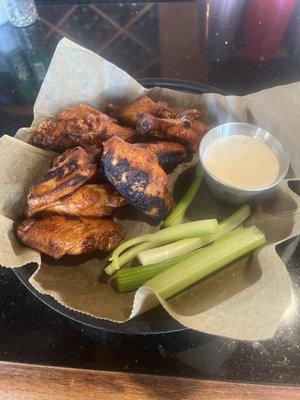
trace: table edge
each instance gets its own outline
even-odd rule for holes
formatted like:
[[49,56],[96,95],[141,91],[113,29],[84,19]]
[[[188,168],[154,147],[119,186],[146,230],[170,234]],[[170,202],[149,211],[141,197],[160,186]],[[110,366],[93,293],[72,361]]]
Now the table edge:
[[8,400],[12,399],[25,400],[41,400],[45,399],[58,400],[71,398],[75,400],[85,398],[90,393],[92,398],[101,398],[118,400],[141,399],[147,400],[172,398],[172,400],[182,399],[189,400],[210,400],[214,399],[223,400],[239,400],[250,399],[277,400],[281,399],[292,400],[300,400],[300,387],[294,386],[266,385],[260,384],[231,382],[161,376],[108,371],[103,371],[25,364],[0,361],[0,397]]

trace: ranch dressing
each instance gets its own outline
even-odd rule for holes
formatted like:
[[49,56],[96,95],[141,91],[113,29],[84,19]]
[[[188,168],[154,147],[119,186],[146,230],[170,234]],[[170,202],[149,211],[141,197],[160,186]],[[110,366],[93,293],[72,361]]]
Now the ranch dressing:
[[253,188],[257,189],[272,184],[277,177],[279,172],[279,164],[276,156],[270,148],[262,142],[252,137],[241,135],[236,135],[218,139],[208,145],[205,151],[203,159],[206,168],[217,178],[224,183],[228,184],[235,187],[248,189]]

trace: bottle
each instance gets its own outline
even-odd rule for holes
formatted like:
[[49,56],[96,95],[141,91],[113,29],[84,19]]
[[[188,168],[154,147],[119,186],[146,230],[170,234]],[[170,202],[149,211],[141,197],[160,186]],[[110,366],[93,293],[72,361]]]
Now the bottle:
[[234,38],[242,17],[245,8],[246,0],[240,0],[236,1],[228,0],[206,0],[205,5],[205,46],[204,50],[205,58],[211,61],[222,61],[228,57],[229,50],[234,46]]
[[31,103],[33,103],[37,95],[38,89],[33,73],[28,63],[25,55],[22,49],[18,38],[14,30],[5,17],[5,11],[0,2],[0,13],[1,17],[0,22],[1,22],[0,29],[0,51],[5,61],[10,74],[15,82],[20,94],[22,98]]
[[247,6],[247,11],[245,27],[245,56],[250,59],[261,61],[267,60],[275,57],[281,43],[291,15],[296,4],[296,0],[250,0]]
[[15,31],[19,38],[23,49],[26,55],[28,61],[34,73],[38,86],[40,87],[46,74],[47,69],[50,61],[49,53],[47,48],[43,30],[41,26],[35,4],[33,0],[2,0],[7,12],[9,22],[15,27]]
[[47,71],[50,61],[49,50],[46,44],[44,33],[41,25],[39,19],[30,25],[22,27],[16,27],[14,28],[20,40],[23,49],[26,55],[28,61],[32,69],[35,76],[36,81],[39,87],[40,87],[43,81]]

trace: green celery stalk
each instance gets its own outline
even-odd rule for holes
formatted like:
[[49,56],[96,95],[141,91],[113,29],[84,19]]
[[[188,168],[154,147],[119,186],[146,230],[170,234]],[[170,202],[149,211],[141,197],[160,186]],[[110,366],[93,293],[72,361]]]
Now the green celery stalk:
[[248,253],[266,242],[264,234],[257,228],[253,226],[233,236],[215,243],[201,250],[201,252],[190,255],[187,259],[172,266],[161,272],[148,281],[145,286],[151,289],[161,297],[167,299],[188,287],[203,278]]
[[[129,268],[121,269],[116,272],[114,279],[114,285],[119,293],[123,293],[133,291],[137,289],[154,276],[160,272],[173,265],[185,260],[190,257],[190,255],[197,252],[198,253],[204,249],[202,248],[190,253],[163,262],[145,266],[142,265]],[[223,240],[227,238],[231,237],[235,235],[246,228],[237,228],[221,236],[218,240]]]
[[[151,242],[147,242],[134,246],[127,251],[123,254],[118,257],[118,262],[119,268],[120,268],[129,262],[133,260],[137,256],[139,252],[150,249],[156,246],[156,244]],[[106,266],[104,270],[106,274],[111,275],[116,271],[116,269],[112,262]]]
[[112,265],[109,271],[111,274],[120,268],[119,259],[120,254],[125,250],[130,247],[134,246],[141,243],[148,242],[154,243],[157,245],[168,243],[179,240],[179,239],[195,237],[216,233],[218,230],[218,223],[216,219],[209,219],[207,220],[197,221],[185,223],[178,226],[173,226],[156,232],[152,234],[143,235],[129,240],[125,242],[120,244],[114,251],[110,260],[112,261]]
[[145,266],[142,265],[118,270],[115,275],[114,281],[116,288],[119,293],[122,293],[136,290],[137,289],[150,279],[157,274],[170,266],[187,258],[187,255],[185,255],[174,259],[168,260],[161,263]]
[[217,233],[212,235],[184,239],[176,241],[176,242],[157,247],[153,246],[151,249],[142,251],[138,253],[138,258],[141,264],[146,265],[153,264],[177,257],[200,248],[216,240],[217,238],[225,233],[230,231],[242,223],[250,215],[251,211],[249,205],[244,205],[228,218],[219,224],[219,229]]
[[180,224],[182,221],[187,210],[194,198],[196,194],[199,189],[202,179],[202,174],[199,167],[196,170],[196,176],[195,178],[179,202],[171,212],[168,216],[164,222],[164,227],[168,227]]

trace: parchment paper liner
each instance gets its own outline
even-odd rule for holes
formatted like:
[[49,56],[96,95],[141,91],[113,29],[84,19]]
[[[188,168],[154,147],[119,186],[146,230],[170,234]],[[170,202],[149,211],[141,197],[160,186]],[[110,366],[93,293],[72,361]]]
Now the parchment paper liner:
[[[299,234],[299,197],[288,186],[287,181],[282,182],[276,193],[255,206],[247,225],[254,224],[263,230],[268,240],[268,245],[256,252],[254,256],[239,262],[211,276],[166,302],[144,287],[132,294],[118,294],[110,286],[99,281],[99,276],[106,262],[102,254],[75,258],[63,258],[59,263],[41,256],[38,252],[21,246],[14,236],[14,222],[20,219],[24,210],[25,195],[29,186],[35,182],[48,167],[53,153],[36,148],[30,144],[31,129],[43,119],[54,114],[63,107],[81,102],[103,109],[108,102],[129,102],[146,93],[152,98],[166,100],[178,111],[188,108],[204,107],[207,113],[206,118],[212,125],[233,120],[253,122],[269,131],[281,140],[288,150],[291,160],[290,177],[300,173],[300,165],[297,152],[299,145],[296,129],[299,121],[300,95],[300,84],[294,84],[263,91],[241,98],[233,96],[224,97],[216,94],[192,95],[159,88],[146,90],[126,73],[97,55],[63,38],[57,48],[34,107],[34,121],[31,128],[21,128],[13,139],[4,135],[0,140],[0,183],[2,189],[0,195],[0,265],[16,269],[32,261],[40,266],[30,279],[30,283],[41,293],[51,295],[60,303],[73,310],[117,322],[123,322],[160,303],[170,315],[185,326],[203,332],[244,340],[262,340],[273,336],[284,313],[290,305],[292,292],[289,276],[284,264],[275,251],[276,244]],[[216,216],[221,220],[235,210],[214,203],[204,183],[189,212],[191,217],[202,218]],[[125,225],[129,232],[128,237],[158,229],[143,222],[121,219],[120,223]],[[283,259],[288,260],[291,250],[290,245]]]

